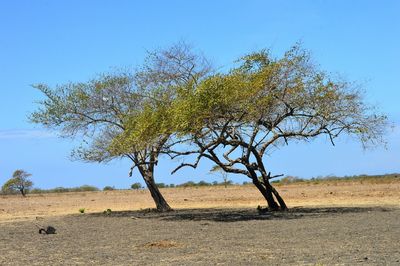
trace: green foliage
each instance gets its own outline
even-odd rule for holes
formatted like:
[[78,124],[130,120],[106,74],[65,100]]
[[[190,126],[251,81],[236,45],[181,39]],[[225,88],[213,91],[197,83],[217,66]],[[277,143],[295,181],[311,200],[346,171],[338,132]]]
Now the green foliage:
[[157,187],[160,188],[164,188],[169,187],[164,183],[156,183]]
[[31,189],[31,193],[57,193],[76,192],[82,192],[99,191],[99,189],[97,187],[88,185],[82,185],[84,186],[69,188],[62,187],[58,187],[51,189],[44,189],[36,188],[32,190]]
[[177,185],[177,187],[195,187],[197,184],[196,183],[192,181],[190,181]]
[[176,185],[176,187],[197,187],[214,186],[231,185],[233,184],[232,181],[224,182],[219,183],[218,181],[214,181],[211,183],[207,182],[202,180],[202,181],[197,182],[197,183],[193,181],[189,181],[181,184]]
[[279,182],[282,184],[289,184],[293,183],[304,182],[305,180],[301,178],[293,176],[286,176],[282,178]]
[[84,214],[85,212],[85,208],[81,208],[77,211],[79,211],[79,213]]
[[137,182],[138,183],[134,183],[131,185],[131,189],[135,189],[135,190],[143,188],[142,187],[142,185],[141,184]]
[[103,189],[103,191],[111,191],[115,190],[115,187],[113,186],[105,186]]
[[103,211],[103,214],[107,215],[111,215],[112,214],[112,210],[111,209],[107,209]]
[[[198,154],[195,163],[182,163],[176,170],[186,166],[196,167],[202,158],[210,159],[217,165],[224,181],[225,186],[229,184],[227,173],[243,174],[259,184],[259,189],[273,193],[276,199],[279,195],[268,183],[270,176],[262,156],[282,146],[301,141],[307,142],[324,135],[333,144],[340,135],[348,135],[359,139],[364,147],[382,144],[388,118],[363,101],[363,95],[357,85],[323,71],[312,60],[308,51],[297,44],[279,58],[273,58],[267,49],[251,53],[240,58],[230,70],[211,72],[206,60],[194,54],[185,45],[177,45],[168,50],[150,53],[145,64],[134,73],[118,73],[106,74],[85,83],[70,83],[52,89],[42,84],[35,86],[47,96],[38,111],[32,114],[31,121],[59,130],[65,136],[83,135],[82,145],[73,154],[86,161],[104,162],[120,157],[128,157],[145,177],[152,177],[159,155],[165,153],[172,157]],[[194,182],[187,182],[184,186],[195,186]],[[183,147],[190,147],[189,151],[183,151]]]
[[2,187],[1,190],[3,194],[9,194],[20,193],[24,196],[27,194],[32,187],[33,186],[33,182],[28,179],[28,178],[32,175],[23,170],[16,170],[13,174],[12,178],[7,181],[6,182]]

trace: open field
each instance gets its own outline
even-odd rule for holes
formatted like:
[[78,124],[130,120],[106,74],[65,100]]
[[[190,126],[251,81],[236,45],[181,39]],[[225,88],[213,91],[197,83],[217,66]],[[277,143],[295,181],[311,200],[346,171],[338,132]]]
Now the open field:
[[[76,214],[80,208],[85,208],[86,213],[101,212],[109,208],[115,211],[136,210],[154,208],[154,203],[151,198],[150,193],[146,190],[117,190],[115,191],[81,192],[38,194],[31,194],[24,198],[19,195],[0,196],[0,222],[31,219],[37,217],[58,216],[68,214]],[[302,183],[297,183],[286,185],[276,185],[277,189],[286,201],[289,207],[308,206],[339,206],[343,207],[362,206],[394,206],[400,207],[400,178],[395,179],[383,180],[376,179],[360,181],[330,181]],[[171,206],[176,209],[195,208],[236,208],[247,207],[254,208],[258,205],[266,205],[265,201],[253,185],[244,186],[229,186],[225,188],[220,186],[160,189]]]
[[[254,207],[265,204],[257,191],[251,186],[212,187],[163,189],[163,193],[175,211],[163,214],[150,212],[146,208],[152,208],[153,204],[147,191],[118,191],[31,195],[26,198],[18,196],[0,196],[0,265],[88,265],[141,265],[146,264],[177,265],[291,265],[349,265],[360,264],[383,265],[400,265],[400,222],[400,180],[395,179],[383,181],[339,181],[282,185],[277,187],[291,208],[290,212],[259,215]],[[57,228],[57,235],[39,235],[34,222],[46,225],[51,224]],[[101,214],[107,208],[113,209],[111,215]],[[86,208],[86,214],[78,214],[78,208]]]

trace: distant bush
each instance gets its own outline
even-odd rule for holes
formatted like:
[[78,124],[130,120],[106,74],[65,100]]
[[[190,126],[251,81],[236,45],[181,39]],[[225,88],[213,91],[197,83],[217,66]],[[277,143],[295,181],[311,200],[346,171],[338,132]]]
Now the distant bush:
[[85,214],[85,208],[81,208],[80,207],[79,212],[83,214],[84,212]]
[[283,178],[278,182],[284,184],[288,184],[300,182],[304,182],[305,180],[301,178],[294,176],[287,176]]
[[99,189],[97,187],[88,185],[82,185],[84,186],[69,188],[62,187],[58,187],[51,189],[45,189],[35,188],[30,191],[30,193],[56,193],[75,192],[80,192],[95,191],[99,191]]
[[159,187],[157,188],[164,188],[169,187],[164,183],[157,183],[155,184]]
[[214,181],[211,183],[207,182],[202,180],[202,181],[197,182],[197,183],[193,181],[189,181],[181,184],[176,185],[176,187],[196,187],[213,186],[220,186],[224,185],[224,186],[228,185],[232,185],[234,183],[230,180],[227,180],[220,183],[216,181]]
[[196,183],[192,181],[188,181],[188,182],[183,183],[179,185],[176,186],[180,187],[192,187],[196,186]]
[[34,188],[29,192],[32,194],[46,193],[48,191],[43,189],[38,188]]
[[111,191],[115,190],[115,187],[111,186],[105,186],[103,189],[103,191]]
[[139,183],[134,183],[131,185],[131,189],[141,189],[142,187],[143,186]]
[[88,185],[84,185],[79,187],[74,188],[74,192],[93,191],[99,191],[99,189],[97,187]]

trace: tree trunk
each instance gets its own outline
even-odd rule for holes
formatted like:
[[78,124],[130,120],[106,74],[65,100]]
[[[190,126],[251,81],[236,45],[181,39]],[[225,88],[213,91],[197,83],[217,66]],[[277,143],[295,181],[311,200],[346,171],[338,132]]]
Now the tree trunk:
[[18,189],[20,190],[20,192],[24,198],[26,195],[25,190],[22,188]]
[[281,209],[273,197],[272,190],[270,189],[266,189],[266,187],[256,178],[252,178],[253,182],[253,183],[258,189],[264,197],[266,200],[268,204],[268,208],[272,210],[273,211],[277,211]]
[[154,181],[154,178],[152,173],[147,173],[143,178],[147,186],[156,205],[157,210],[161,212],[165,212],[174,210],[169,206],[169,205],[162,195]]
[[278,192],[272,185],[268,183],[268,185],[270,188],[270,189],[277,200],[279,202],[280,208],[283,211],[287,211],[288,209],[286,204],[282,197],[280,196]]

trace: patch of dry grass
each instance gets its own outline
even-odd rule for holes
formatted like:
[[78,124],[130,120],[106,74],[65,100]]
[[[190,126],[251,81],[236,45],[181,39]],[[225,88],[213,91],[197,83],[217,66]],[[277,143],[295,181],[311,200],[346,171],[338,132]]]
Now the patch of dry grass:
[[175,241],[169,240],[158,240],[160,241],[149,242],[144,244],[139,247],[150,248],[174,248],[183,246],[182,243],[179,243]]

